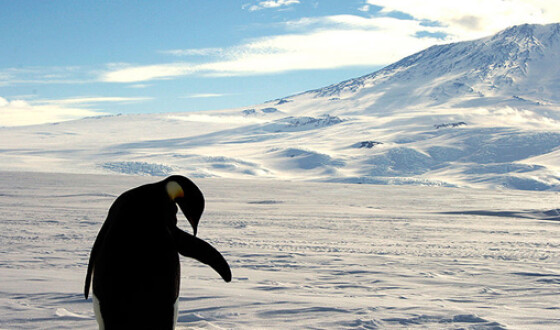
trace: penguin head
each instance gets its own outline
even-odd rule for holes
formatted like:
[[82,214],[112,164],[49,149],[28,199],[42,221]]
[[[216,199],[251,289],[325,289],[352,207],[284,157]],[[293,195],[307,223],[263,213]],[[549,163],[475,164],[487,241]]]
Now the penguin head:
[[193,228],[193,233],[196,237],[198,223],[204,210],[205,203],[203,195],[197,186],[191,181],[185,177],[177,175],[173,175],[163,181],[167,194],[171,200],[177,204]]

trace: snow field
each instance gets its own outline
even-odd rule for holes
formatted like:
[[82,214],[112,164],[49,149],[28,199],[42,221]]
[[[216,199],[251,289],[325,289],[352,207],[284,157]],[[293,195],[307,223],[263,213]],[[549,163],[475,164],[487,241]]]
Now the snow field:
[[[414,328],[533,329],[554,328],[560,326],[558,296],[560,292],[560,224],[558,216],[558,193],[485,190],[432,187],[359,185],[294,182],[271,180],[194,179],[206,196],[207,206],[199,227],[199,237],[212,243],[226,258],[232,267],[233,281],[225,284],[209,267],[182,257],[182,280],[178,328]],[[124,190],[159,179],[147,177],[0,172],[0,328],[96,329],[91,300],[85,300],[82,293],[89,251],[112,202]],[[181,214],[179,225],[186,230],[191,230]]]

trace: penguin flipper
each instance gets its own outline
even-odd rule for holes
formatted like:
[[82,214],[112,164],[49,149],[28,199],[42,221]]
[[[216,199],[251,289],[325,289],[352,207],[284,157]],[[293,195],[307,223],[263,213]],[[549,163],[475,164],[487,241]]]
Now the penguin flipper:
[[230,282],[232,277],[230,268],[227,262],[219,251],[218,251],[208,243],[176,227],[171,230],[171,235],[178,253],[186,257],[189,257],[208,265],[214,269],[226,282]]

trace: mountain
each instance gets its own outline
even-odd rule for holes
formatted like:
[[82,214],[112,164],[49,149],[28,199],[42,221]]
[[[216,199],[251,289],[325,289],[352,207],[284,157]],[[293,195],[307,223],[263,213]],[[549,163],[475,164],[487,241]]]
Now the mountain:
[[196,177],[256,177],[353,183],[441,185],[539,190],[560,190],[560,50],[560,24],[514,26],[493,36],[477,40],[434,46],[405,58],[374,73],[319,89],[257,105],[249,109],[234,109],[193,113],[148,114],[89,118],[57,124],[0,129],[0,170],[17,170],[86,173],[113,172],[146,175],[163,175],[179,173]]
[[375,73],[327,87],[313,92],[323,96],[337,96],[342,93],[362,91],[369,94],[372,90],[385,93],[383,98],[378,98],[376,105],[384,107],[425,104],[432,106],[449,102],[458,97],[487,98],[483,100],[493,104],[497,98],[510,98],[514,95],[521,94],[529,99],[542,98],[543,102],[560,101],[560,96],[557,92],[560,81],[558,58],[560,54],[560,24],[553,24],[545,26],[533,25],[514,26],[491,37],[478,40],[445,45],[434,46],[406,58]]

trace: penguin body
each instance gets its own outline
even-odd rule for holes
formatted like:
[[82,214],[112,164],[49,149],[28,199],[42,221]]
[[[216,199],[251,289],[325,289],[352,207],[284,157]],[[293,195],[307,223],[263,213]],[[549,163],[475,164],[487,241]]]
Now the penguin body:
[[231,280],[231,271],[223,256],[209,244],[177,228],[177,203],[190,222],[196,235],[197,225],[204,208],[204,198],[199,189],[187,178],[180,176],[172,176],[160,182],[146,185],[127,191],[117,198],[110,209],[107,218],[96,239],[90,257],[84,293],[87,299],[92,276],[93,284],[94,306],[100,329],[173,329],[175,325],[180,285],[180,266],[178,253],[193,258],[211,266],[228,282]]

